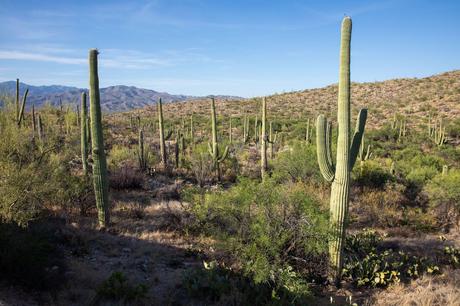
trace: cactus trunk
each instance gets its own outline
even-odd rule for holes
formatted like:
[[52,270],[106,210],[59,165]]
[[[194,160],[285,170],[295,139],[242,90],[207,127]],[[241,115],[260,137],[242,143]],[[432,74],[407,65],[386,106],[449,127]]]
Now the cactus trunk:
[[260,134],[261,140],[261,177],[263,181],[266,177],[268,168],[267,157],[267,148],[266,144],[267,140],[266,135],[266,101],[265,96],[262,100],[262,109],[261,130],[261,136]]
[[213,161],[213,166],[216,173],[217,180],[219,181],[221,180],[220,165],[226,158],[228,154],[228,146],[226,146],[224,151],[220,156],[219,152],[219,148],[217,134],[217,122],[215,106],[215,101],[213,97],[211,100],[211,118],[212,140],[212,144],[208,143],[208,150],[211,157]]
[[161,164],[164,169],[168,168],[167,167],[167,159],[165,142],[164,127],[163,116],[162,105],[162,101],[160,97],[158,104],[159,127],[160,141],[160,148]]
[[17,122],[18,127],[20,127],[22,122],[24,118],[25,106],[29,89],[26,89],[25,93],[24,94],[20,110],[19,115]]
[[81,113],[80,118],[81,122],[80,124],[81,148],[81,152],[82,164],[83,174],[86,176],[88,172],[88,146],[87,115],[87,99],[86,94],[84,91],[81,95]]
[[108,226],[110,221],[109,212],[109,202],[108,189],[107,172],[106,157],[104,149],[104,145],[101,114],[98,71],[98,60],[97,58],[98,52],[95,48],[89,51],[90,81],[89,89],[90,101],[91,135],[92,143],[93,175],[93,180],[96,203],[98,214],[98,221],[101,228]]

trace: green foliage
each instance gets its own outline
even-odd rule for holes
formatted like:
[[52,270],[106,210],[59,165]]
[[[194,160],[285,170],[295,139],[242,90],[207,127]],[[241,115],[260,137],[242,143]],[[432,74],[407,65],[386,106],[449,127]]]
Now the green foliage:
[[278,182],[302,182],[313,181],[318,183],[322,182],[321,175],[317,166],[316,153],[316,148],[312,145],[308,145],[303,141],[301,142],[295,142],[290,150],[278,153],[276,157],[273,161],[273,170],[272,177]]
[[98,286],[96,290],[96,296],[93,301],[92,305],[97,305],[104,302],[121,302],[125,305],[129,303],[138,303],[146,297],[148,290],[147,286],[143,284],[139,284],[133,285],[129,283],[127,277],[121,272],[113,272],[110,277]]
[[440,218],[443,223],[452,224],[458,223],[460,218],[460,170],[452,169],[446,175],[438,174],[426,185],[424,190],[427,194],[430,201],[431,207],[437,211]]
[[183,284],[189,295],[193,298],[206,299],[212,302],[217,302],[221,304],[238,305],[304,305],[312,303],[311,293],[305,281],[295,272],[289,266],[272,274],[271,278],[266,282],[257,284],[249,278],[238,274],[224,266],[220,266],[214,261],[208,263],[204,261],[204,268],[188,270],[183,277]]
[[202,232],[214,236],[242,267],[244,274],[252,278],[256,284],[266,282],[281,269],[286,269],[288,264],[294,258],[306,258],[311,255],[324,252],[326,248],[325,244],[328,236],[327,214],[319,209],[318,203],[312,199],[304,185],[299,183],[284,185],[279,185],[268,179],[262,184],[246,179],[241,179],[238,184],[225,191],[218,191],[211,193],[189,193],[187,200],[192,200],[191,213],[196,222],[190,225],[190,230]]
[[355,167],[354,174],[354,181],[357,186],[366,187],[370,187],[378,189],[383,189],[387,183],[394,179],[391,174],[388,170],[383,168],[377,161],[369,160],[362,163],[359,167]]

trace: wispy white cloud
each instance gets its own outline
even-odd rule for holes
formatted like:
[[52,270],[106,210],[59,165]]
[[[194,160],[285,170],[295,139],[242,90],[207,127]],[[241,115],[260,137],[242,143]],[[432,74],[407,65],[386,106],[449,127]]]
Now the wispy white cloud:
[[11,50],[0,50],[0,60],[16,60],[31,61],[48,62],[52,62],[62,64],[80,65],[86,63],[86,59],[82,58],[74,58],[70,57],[56,56],[45,54],[26,52]]
[[[113,49],[104,49],[100,51],[99,63],[101,67],[107,68],[143,70],[161,66],[176,66],[191,63],[213,62],[217,63],[224,62],[199,53],[195,50],[169,50],[161,52],[157,54],[133,50]],[[88,51],[81,49],[72,49],[63,47],[56,45],[38,45],[28,48],[8,49],[0,50],[0,60],[32,61],[39,62],[48,62],[60,64],[75,65],[87,65],[87,59],[81,56]]]

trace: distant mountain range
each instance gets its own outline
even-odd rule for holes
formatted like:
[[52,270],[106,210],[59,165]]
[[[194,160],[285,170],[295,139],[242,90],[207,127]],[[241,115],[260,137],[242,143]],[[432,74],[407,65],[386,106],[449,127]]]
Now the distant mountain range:
[[[154,104],[161,98],[166,103],[207,98],[197,96],[177,95],[146,89],[139,88],[132,86],[117,85],[100,89],[102,110],[106,112],[113,112],[124,111],[143,107]],[[26,89],[29,88],[28,101],[28,106],[34,104],[36,108],[41,106],[48,102],[52,105],[57,106],[61,100],[64,105],[68,104],[77,105],[80,101],[80,94],[88,89],[58,85],[44,86],[36,86],[20,83],[20,91],[21,97]],[[0,82],[0,94],[15,96],[16,88],[16,81]],[[228,100],[241,99],[240,97],[219,95],[215,98]]]

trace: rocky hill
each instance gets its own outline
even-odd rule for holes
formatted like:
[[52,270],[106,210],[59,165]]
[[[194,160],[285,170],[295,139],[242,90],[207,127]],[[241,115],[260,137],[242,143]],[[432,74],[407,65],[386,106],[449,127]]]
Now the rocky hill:
[[[155,103],[160,97],[166,103],[171,102],[184,101],[192,99],[203,98],[199,97],[183,95],[175,95],[163,92],[160,92],[148,89],[144,89],[131,86],[118,85],[100,89],[101,97],[101,105],[104,112],[112,112],[125,111],[138,108],[142,108]],[[38,108],[46,103],[57,106],[61,100],[63,104],[69,104],[76,105],[79,101],[81,92],[88,90],[75,87],[62,86],[58,85],[46,86],[36,86],[20,83],[21,96],[27,87],[29,89],[28,102],[29,106],[33,104]],[[13,96],[15,95],[16,85],[15,81],[0,82],[0,94]],[[226,99],[233,99],[239,97],[217,96]]]

